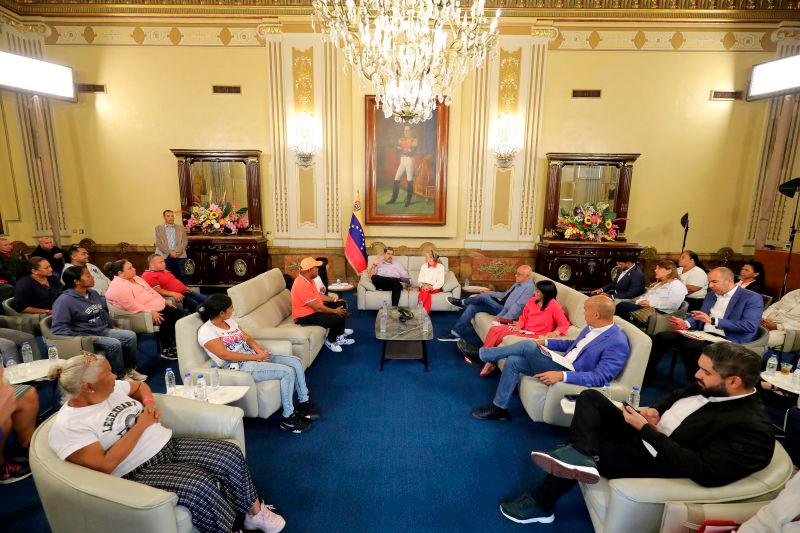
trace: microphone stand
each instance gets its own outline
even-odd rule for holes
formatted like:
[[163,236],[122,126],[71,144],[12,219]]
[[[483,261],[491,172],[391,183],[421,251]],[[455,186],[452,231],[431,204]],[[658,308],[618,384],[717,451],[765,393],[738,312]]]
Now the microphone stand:
[[681,251],[682,254],[685,249],[685,247],[689,229],[688,220],[686,226],[684,226],[684,233]]
[[795,207],[790,230],[788,255],[786,263],[782,287],[780,293],[780,299],[785,295],[790,269],[794,241],[797,230],[797,224],[798,204],[800,204],[800,196],[796,196]]

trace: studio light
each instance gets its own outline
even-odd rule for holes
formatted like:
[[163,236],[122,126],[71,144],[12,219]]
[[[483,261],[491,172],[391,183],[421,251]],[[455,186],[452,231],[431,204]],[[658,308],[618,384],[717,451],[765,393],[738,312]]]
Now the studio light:
[[15,90],[19,90],[43,95],[49,97],[74,100],[75,96],[72,69],[61,65],[0,51],[0,86]]
[[800,91],[800,54],[758,64],[753,66],[751,78],[746,99],[750,101],[768,98],[781,95],[789,94]]

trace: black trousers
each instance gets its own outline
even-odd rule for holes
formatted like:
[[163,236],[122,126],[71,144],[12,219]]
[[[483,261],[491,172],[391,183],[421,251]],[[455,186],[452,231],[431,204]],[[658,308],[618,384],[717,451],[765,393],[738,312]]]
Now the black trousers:
[[[710,342],[692,339],[675,332],[663,332],[655,335],[652,339],[653,343],[650,357],[647,368],[646,375],[652,376],[661,358],[666,353],[676,350],[683,363],[686,373],[686,378],[688,383],[693,383],[695,380],[694,376],[699,368],[697,361],[703,350]],[[719,340],[723,340],[721,336]]]
[[175,338],[175,323],[181,318],[183,318],[184,314],[176,308],[167,305],[162,311],[160,311],[163,316],[163,320],[159,326],[159,331],[157,334],[162,345],[162,347],[173,347],[176,345]]
[[398,306],[401,293],[403,289],[403,286],[399,278],[381,276],[379,275],[373,275],[371,279],[377,290],[387,290],[391,291],[391,300],[392,306]]
[[[581,393],[576,402],[575,413],[570,428],[569,443],[578,451],[597,458],[597,466],[601,475],[607,479],[652,477],[657,478],[668,478],[683,477],[678,473],[669,471],[650,454],[642,442],[640,432],[625,422],[620,410],[597,390],[588,390]],[[551,513],[557,501],[577,484],[576,480],[564,479],[548,474],[533,491],[532,495],[544,512]]]
[[631,313],[642,308],[643,307],[638,304],[631,302],[624,301],[616,304],[615,314],[624,320],[631,322]]
[[[345,324],[345,317],[339,315],[316,312],[316,313],[295,319],[295,323],[304,326],[317,325],[328,329],[327,341],[331,342],[336,342],[337,336],[344,334]],[[334,302],[325,302],[325,306],[331,308],[346,308],[346,302],[339,300]]]

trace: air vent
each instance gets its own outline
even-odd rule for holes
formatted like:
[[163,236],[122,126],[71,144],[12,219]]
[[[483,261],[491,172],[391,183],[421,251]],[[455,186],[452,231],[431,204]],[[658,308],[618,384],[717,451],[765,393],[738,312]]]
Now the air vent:
[[601,98],[601,90],[572,90],[572,98]]
[[241,94],[241,86],[216,85],[215,84],[212,88],[214,94]]
[[76,83],[75,86],[76,92],[81,93],[105,93],[106,89],[105,85],[97,84],[86,84]]
[[742,100],[742,91],[718,91],[712,90],[710,94],[710,100]]

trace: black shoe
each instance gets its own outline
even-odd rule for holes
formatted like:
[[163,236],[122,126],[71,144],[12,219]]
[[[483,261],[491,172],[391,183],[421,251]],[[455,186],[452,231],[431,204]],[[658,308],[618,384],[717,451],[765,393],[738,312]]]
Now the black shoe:
[[472,410],[472,416],[481,420],[496,420],[509,421],[511,418],[509,411],[492,404],[488,406],[476,408]]
[[294,433],[302,433],[308,431],[311,426],[309,422],[303,418],[295,411],[288,417],[283,417],[280,423],[280,427],[282,430]]
[[26,478],[32,474],[28,463],[18,463],[7,460],[0,465],[0,484],[11,484]]
[[305,401],[307,402],[297,403],[295,406],[295,411],[298,415],[304,419],[309,420],[319,420],[321,415],[310,400]]
[[464,356],[465,360],[468,364],[475,365],[479,365],[483,362],[479,359],[478,348],[475,347],[466,342],[464,339],[457,339],[457,347],[460,353]]
[[437,340],[445,342],[455,342],[457,341],[461,338],[451,332],[447,334],[438,338]]
[[454,306],[461,308],[465,307],[464,305],[464,301],[461,299],[451,297],[447,297],[447,301]]
[[543,510],[540,507],[529,493],[527,493],[513,500],[501,503],[500,506],[501,513],[507,518],[517,523],[525,524],[532,523],[550,523],[554,521],[554,515]]
[[162,349],[160,356],[162,359],[171,360],[178,360],[177,351],[177,347],[168,347]]
[[595,460],[591,457],[575,449],[570,444],[550,452],[531,452],[531,460],[544,471],[557,477],[576,480],[583,483],[594,484],[599,482],[600,477]]

